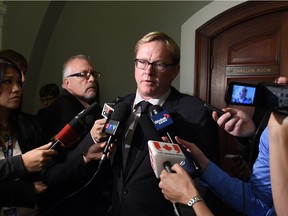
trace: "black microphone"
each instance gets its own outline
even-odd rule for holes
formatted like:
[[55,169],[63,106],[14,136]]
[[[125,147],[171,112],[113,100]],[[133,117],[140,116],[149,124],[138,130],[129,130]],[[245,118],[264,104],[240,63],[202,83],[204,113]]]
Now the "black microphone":
[[56,136],[56,140],[50,148],[51,149],[60,150],[63,148],[67,147],[73,143],[78,139],[84,134],[88,132],[92,127],[94,123],[94,122],[99,116],[101,112],[101,108],[96,101],[94,103],[90,105],[85,109],[83,110],[76,116],[67,124],[65,126]]
[[[156,129],[159,132],[166,135],[171,143],[177,143],[175,136],[172,131],[172,127],[174,123],[170,114],[159,105],[155,105],[150,107],[149,112],[152,123],[153,122]],[[189,171],[189,173],[193,178],[197,176],[199,176],[198,175],[200,171],[200,167],[194,160],[191,154],[190,153],[186,151],[186,149],[181,146],[180,146],[184,154],[186,159],[181,165],[187,171]]]
[[104,133],[109,134],[109,137],[104,148],[102,158],[101,156],[101,161],[104,161],[107,157],[107,153],[108,155],[110,145],[114,142],[119,129],[128,119],[131,113],[131,108],[128,103],[124,102],[119,102],[115,105],[114,110],[114,111],[111,116],[111,117],[105,124],[103,130]]
[[114,102],[108,103],[104,103],[104,104],[101,115],[108,120],[110,119],[112,114],[114,111],[114,107],[115,107],[117,103],[121,102],[124,100],[120,97],[117,97]]

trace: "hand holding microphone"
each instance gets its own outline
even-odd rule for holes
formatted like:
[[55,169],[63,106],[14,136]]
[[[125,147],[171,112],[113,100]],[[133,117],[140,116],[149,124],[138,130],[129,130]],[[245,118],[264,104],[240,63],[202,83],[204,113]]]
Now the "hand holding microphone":
[[[180,148],[177,144],[165,143],[157,132],[149,116],[147,115],[142,115],[139,119],[139,123],[142,129],[143,133],[148,141],[148,147],[150,158],[151,165],[154,172],[157,178],[159,178],[160,172],[164,169],[171,172],[171,163],[179,163],[185,159],[185,158]],[[174,203],[173,204],[174,210],[176,215],[179,216],[180,214],[179,208],[178,204]]]
[[128,119],[131,113],[131,108],[128,103],[122,102],[118,102],[114,108],[114,112],[112,113],[111,117],[105,124],[103,130],[107,135],[108,133],[108,139],[106,143],[105,147],[103,151],[103,155],[101,159],[101,162],[105,160],[109,151],[109,149],[111,145],[115,140],[116,136],[118,135],[119,131],[122,126]]
[[50,149],[60,150],[69,146],[79,139],[82,135],[88,132],[92,127],[95,121],[101,112],[101,107],[97,104],[99,103],[95,102],[82,111],[74,118],[67,124],[65,126],[56,136],[56,140],[53,144]]
[[[151,120],[153,123],[157,131],[162,135],[166,135],[171,143],[178,143],[173,132],[173,125],[174,123],[170,114],[159,105],[155,105],[151,107],[150,108],[150,114]],[[200,170],[200,166],[195,161],[191,154],[189,153],[184,149],[183,150],[183,154],[184,154],[186,159],[182,161],[182,166],[186,168],[185,169],[189,170],[189,174],[193,177],[197,176]]]
[[[131,111],[130,107],[127,103],[119,101],[114,107],[112,111],[108,115],[104,116],[105,118],[95,121],[94,125],[90,132],[92,136],[97,143],[93,144],[88,150],[88,152],[84,156],[84,163],[88,163],[92,160],[100,160],[99,169],[103,161],[107,159],[109,153],[113,143],[114,143],[117,135],[118,135],[119,131],[122,126],[126,121],[130,115]],[[102,113],[103,116],[103,110]]]
[[[161,173],[159,186],[165,198],[169,200],[173,203],[179,203],[193,207],[195,213],[200,212],[204,215],[213,215],[212,213],[205,204],[203,200],[199,194],[198,190],[197,190],[193,180],[185,170],[179,164],[175,164],[172,168],[174,172],[172,175],[164,170]],[[197,205],[193,205],[197,203]]]
[[[168,143],[157,141],[148,140],[148,147],[151,165],[154,172],[157,178],[161,177],[160,176],[160,173],[165,169],[167,172],[172,173],[174,172],[171,167],[172,164],[181,163],[184,159],[185,161],[185,157],[180,148],[178,144]],[[174,210],[176,215],[179,216],[180,214],[179,208],[178,204],[177,204],[173,202]]]

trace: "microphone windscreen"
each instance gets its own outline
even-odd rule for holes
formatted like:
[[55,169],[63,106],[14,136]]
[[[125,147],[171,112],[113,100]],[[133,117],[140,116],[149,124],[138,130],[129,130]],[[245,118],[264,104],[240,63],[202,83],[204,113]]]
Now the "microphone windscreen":
[[142,129],[142,131],[148,141],[149,140],[162,141],[162,139],[161,137],[156,130],[154,124],[153,126],[152,122],[148,116],[149,115],[141,115],[139,118],[138,122],[140,125]]
[[162,106],[158,105],[154,105],[149,108],[149,112],[148,112],[151,118],[154,114],[155,115],[163,111],[164,109],[163,110]]
[[111,117],[111,120],[119,121],[121,124],[121,122],[125,122],[129,117],[131,113],[131,108],[128,103],[124,102],[119,102],[119,104],[118,102],[114,108],[114,111]]
[[66,124],[66,126],[56,135],[56,139],[60,141],[64,146],[68,146],[71,143],[78,139],[79,135],[79,133],[72,127],[68,124]]
[[97,103],[98,102],[95,102],[82,111],[76,116],[67,124],[65,126],[56,136],[56,139],[60,141],[65,147],[68,146],[78,139],[78,138],[91,129],[94,123],[94,122],[100,114],[102,109],[101,108]]

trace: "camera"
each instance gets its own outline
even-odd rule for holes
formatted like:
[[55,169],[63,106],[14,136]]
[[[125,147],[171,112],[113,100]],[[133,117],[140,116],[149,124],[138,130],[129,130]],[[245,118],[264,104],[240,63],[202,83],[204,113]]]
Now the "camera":
[[230,82],[227,87],[225,93],[225,100],[227,104],[232,105],[251,106],[256,107],[260,107],[269,109],[272,111],[276,111],[284,114],[288,114],[288,86],[286,85],[277,84],[272,82],[264,82],[257,84],[250,84],[238,82]]

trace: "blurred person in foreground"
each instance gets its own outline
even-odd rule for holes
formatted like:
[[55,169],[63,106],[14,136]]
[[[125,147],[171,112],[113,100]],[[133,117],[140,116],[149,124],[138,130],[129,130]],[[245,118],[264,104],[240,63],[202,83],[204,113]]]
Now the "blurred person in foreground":
[[287,202],[288,204],[288,188],[287,184],[288,178],[288,119],[287,114],[285,115],[273,112],[270,117],[268,125],[269,130],[270,150],[270,167],[272,187],[272,192],[274,203],[276,210],[278,216],[282,216],[287,215],[288,209]]

